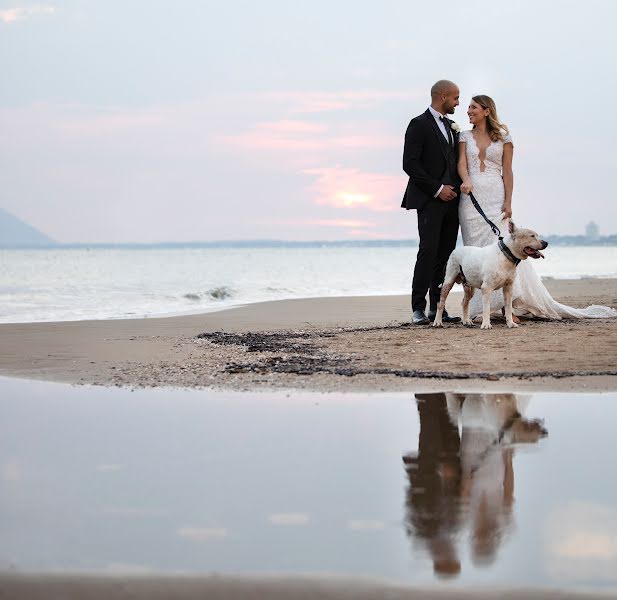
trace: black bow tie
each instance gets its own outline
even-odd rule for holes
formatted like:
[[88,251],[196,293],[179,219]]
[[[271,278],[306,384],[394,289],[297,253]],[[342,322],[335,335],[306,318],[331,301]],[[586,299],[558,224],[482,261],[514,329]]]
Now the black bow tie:
[[442,116],[440,116],[440,120],[441,120],[445,128],[447,137],[448,137],[448,143],[453,146],[453,141],[451,129],[450,122],[446,117]]

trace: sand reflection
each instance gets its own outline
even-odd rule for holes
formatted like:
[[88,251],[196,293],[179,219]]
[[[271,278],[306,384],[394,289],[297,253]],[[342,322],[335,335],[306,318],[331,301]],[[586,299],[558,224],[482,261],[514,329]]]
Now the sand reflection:
[[548,434],[541,420],[524,418],[523,413],[529,401],[527,396],[512,394],[466,394],[432,393],[415,395],[420,423],[418,451],[404,456],[403,460],[409,480],[406,498],[406,531],[411,539],[431,555],[435,574],[447,577],[457,576],[461,572],[460,545],[469,540],[472,560],[476,565],[493,563],[501,544],[513,527],[514,476],[513,459],[517,444],[533,444]]

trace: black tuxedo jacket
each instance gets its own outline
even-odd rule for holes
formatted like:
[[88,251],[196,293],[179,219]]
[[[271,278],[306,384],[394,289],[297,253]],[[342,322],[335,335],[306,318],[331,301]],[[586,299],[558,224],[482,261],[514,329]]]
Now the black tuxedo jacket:
[[422,209],[427,202],[436,194],[442,184],[449,184],[458,189],[461,182],[457,169],[459,138],[459,134],[453,130],[454,147],[450,148],[448,143],[439,128],[431,112],[427,109],[424,113],[412,119],[406,131],[403,158],[403,169],[409,176],[408,184],[403,198],[402,207],[408,209]]

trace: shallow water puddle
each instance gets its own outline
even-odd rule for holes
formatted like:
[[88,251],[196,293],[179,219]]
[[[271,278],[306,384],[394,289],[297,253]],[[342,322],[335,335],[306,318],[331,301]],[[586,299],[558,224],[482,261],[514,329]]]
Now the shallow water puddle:
[[385,578],[418,585],[444,579],[467,584],[603,588],[617,585],[617,484],[614,478],[612,439],[617,415],[617,394],[383,394],[233,393],[204,391],[111,389],[0,379],[0,571],[57,571],[330,574]]

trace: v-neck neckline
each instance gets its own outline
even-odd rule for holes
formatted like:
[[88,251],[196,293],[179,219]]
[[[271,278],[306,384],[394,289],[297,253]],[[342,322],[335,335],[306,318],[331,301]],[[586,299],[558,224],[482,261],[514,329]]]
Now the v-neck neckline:
[[[487,145],[483,152],[485,157],[482,157],[482,151],[476,140],[472,129],[471,136],[474,142],[474,144],[478,152],[477,154],[480,164],[480,172],[485,172],[486,168],[486,164],[485,162],[488,150],[495,142],[491,139],[489,145]],[[490,140],[490,135],[489,138]]]

